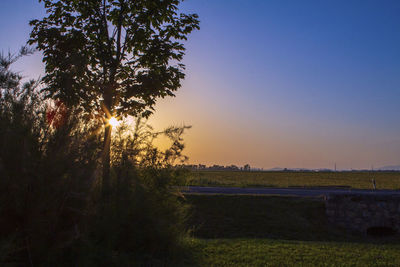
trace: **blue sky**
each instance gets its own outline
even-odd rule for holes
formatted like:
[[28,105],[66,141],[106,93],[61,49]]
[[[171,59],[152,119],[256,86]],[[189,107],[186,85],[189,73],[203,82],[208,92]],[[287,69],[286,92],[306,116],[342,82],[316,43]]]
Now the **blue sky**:
[[[260,167],[333,167],[335,161],[339,168],[363,168],[400,163],[400,110],[398,106],[400,95],[400,1],[325,1],[187,0],[182,4],[182,10],[200,14],[201,30],[191,35],[186,45],[187,53],[184,62],[187,66],[187,77],[176,98],[160,101],[151,123],[159,128],[172,124],[190,124],[194,127],[187,135],[187,153],[193,163],[244,164]],[[27,39],[29,32],[28,19],[43,16],[42,5],[32,0],[1,0],[0,5],[0,49],[13,51]],[[16,68],[28,76],[36,76],[43,72],[39,54],[19,63]]]

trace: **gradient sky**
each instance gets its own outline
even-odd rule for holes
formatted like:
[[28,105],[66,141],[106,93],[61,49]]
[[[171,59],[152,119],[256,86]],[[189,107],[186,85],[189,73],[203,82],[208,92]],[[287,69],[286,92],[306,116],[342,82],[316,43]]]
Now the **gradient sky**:
[[[335,161],[339,169],[379,167],[385,165],[400,164],[400,0],[317,1],[277,0],[187,0],[182,6],[182,11],[199,13],[201,24],[201,30],[192,34],[186,44],[187,52],[184,62],[187,67],[187,77],[176,97],[159,101],[156,114],[150,121],[157,130],[170,125],[188,124],[193,126],[186,136],[187,153],[191,163],[249,165],[256,167],[333,168]],[[29,20],[43,15],[43,7],[34,0],[0,0],[0,51],[13,51],[27,39],[30,29],[27,24]],[[44,72],[39,53],[18,63],[14,68],[29,77],[35,77]]]

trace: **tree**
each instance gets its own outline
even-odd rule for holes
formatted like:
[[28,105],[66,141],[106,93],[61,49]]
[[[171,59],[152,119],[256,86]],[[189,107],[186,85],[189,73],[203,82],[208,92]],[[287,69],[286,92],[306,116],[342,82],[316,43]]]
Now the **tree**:
[[244,171],[250,171],[251,169],[249,164],[245,164],[243,168]]
[[178,6],[182,0],[48,0],[38,0],[44,3],[48,16],[40,20],[33,20],[29,23],[33,27],[28,44],[35,44],[43,53],[46,73],[43,79],[48,97],[59,99],[68,106],[74,106],[89,114],[102,113],[105,120],[103,155],[103,192],[108,191],[110,180],[110,153],[111,125],[106,122],[113,116],[140,115],[147,118],[153,111],[157,98],[169,96],[174,96],[174,92],[181,86],[181,81],[184,77],[184,65],[180,63],[185,51],[183,42],[192,31],[200,28],[197,14],[184,14],[178,12]]

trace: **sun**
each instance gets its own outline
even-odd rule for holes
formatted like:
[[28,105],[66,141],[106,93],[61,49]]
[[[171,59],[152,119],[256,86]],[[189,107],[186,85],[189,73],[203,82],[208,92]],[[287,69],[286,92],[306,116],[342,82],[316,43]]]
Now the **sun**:
[[120,124],[120,120],[119,122],[115,117],[111,117],[108,121],[109,125],[111,125],[112,127],[116,127]]

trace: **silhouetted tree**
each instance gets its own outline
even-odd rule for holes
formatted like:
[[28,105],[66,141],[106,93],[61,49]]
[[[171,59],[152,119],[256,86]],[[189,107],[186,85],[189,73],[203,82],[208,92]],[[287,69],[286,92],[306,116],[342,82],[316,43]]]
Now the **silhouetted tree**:
[[[181,86],[181,81],[184,77],[184,65],[179,63],[183,57],[185,49],[182,42],[192,30],[200,28],[197,14],[184,14],[178,12],[178,6],[182,0],[88,0],[84,1],[68,0],[38,0],[44,3],[48,16],[40,20],[33,20],[29,23],[33,27],[29,44],[36,44],[38,49],[43,51],[46,74],[43,79],[49,97],[56,98],[71,106],[77,106],[89,113],[103,113],[106,122],[112,116],[127,116],[127,115],[148,117],[152,112],[158,97],[174,96],[174,92]],[[109,187],[111,125],[106,123],[104,135],[103,160],[103,192],[107,191]]]

